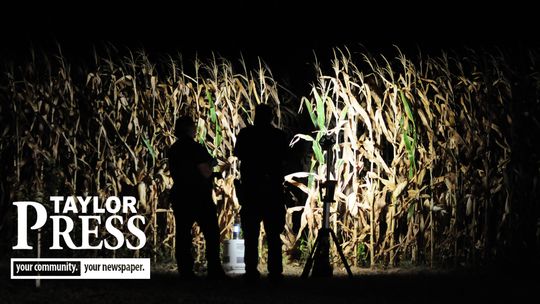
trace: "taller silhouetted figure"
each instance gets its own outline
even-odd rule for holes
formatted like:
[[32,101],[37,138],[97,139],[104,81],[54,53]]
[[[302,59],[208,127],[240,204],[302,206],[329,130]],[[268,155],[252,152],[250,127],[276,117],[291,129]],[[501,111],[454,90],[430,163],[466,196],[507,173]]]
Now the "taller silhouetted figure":
[[288,143],[285,133],[272,126],[273,114],[272,109],[266,105],[259,105],[256,109],[254,125],[242,129],[238,136],[234,152],[240,161],[241,189],[237,189],[241,206],[240,212],[245,243],[246,278],[257,278],[261,275],[257,269],[258,261],[258,242],[261,221],[263,222],[266,234],[268,246],[268,267],[269,277],[274,279],[281,278],[283,270],[282,263],[282,244],[280,235],[284,228],[285,220],[285,203],[283,191],[284,171],[284,163],[287,157],[288,149]]
[[174,184],[171,191],[172,205],[176,223],[176,256],[180,277],[190,278],[195,276],[193,271],[192,240],[191,230],[194,222],[198,223],[204,235],[206,242],[206,255],[208,266],[208,277],[224,277],[224,273],[219,256],[219,231],[216,208],[212,198],[212,169],[213,159],[202,145],[194,141],[196,130],[194,123],[190,117],[181,117],[176,120],[175,133],[177,140],[171,147],[169,151],[169,165]]

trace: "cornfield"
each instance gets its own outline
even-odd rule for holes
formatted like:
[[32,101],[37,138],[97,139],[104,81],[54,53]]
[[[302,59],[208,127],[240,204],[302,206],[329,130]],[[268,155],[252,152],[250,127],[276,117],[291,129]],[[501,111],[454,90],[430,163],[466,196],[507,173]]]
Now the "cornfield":
[[[345,254],[354,266],[382,265],[396,266],[406,263],[438,265],[474,264],[503,256],[516,244],[524,242],[515,233],[526,232],[539,253],[538,190],[538,155],[528,160],[533,168],[522,168],[514,151],[534,150],[534,144],[518,138],[520,111],[519,99],[537,101],[530,113],[537,113],[540,88],[537,53],[531,51],[527,59],[527,96],[517,91],[514,84],[516,72],[506,61],[502,52],[469,51],[464,55],[441,55],[411,59],[397,50],[395,59],[336,49],[328,70],[316,61],[316,78],[310,94],[296,101],[274,78],[269,68],[262,62],[254,69],[241,60],[236,64],[221,58],[197,59],[185,67],[181,57],[163,59],[156,65],[143,51],[124,55],[109,47],[103,55],[95,53],[93,63],[74,68],[60,52],[54,57],[33,54],[27,63],[7,66],[1,85],[2,137],[0,141],[2,156],[2,229],[12,238],[14,217],[9,206],[15,200],[34,200],[46,203],[51,195],[97,195],[102,198],[112,195],[135,195],[138,199],[139,213],[146,217],[147,246],[139,251],[119,254],[151,257],[157,262],[174,252],[174,218],[169,207],[168,192],[172,185],[167,165],[167,149],[174,141],[173,131],[176,118],[187,113],[197,120],[197,138],[217,160],[221,176],[215,180],[214,199],[217,205],[222,238],[228,238],[239,204],[235,194],[234,179],[239,177],[238,160],[231,154],[239,129],[253,122],[255,105],[269,103],[276,109],[278,126],[290,130],[298,122],[296,112],[309,116],[313,131],[294,135],[291,145],[307,142],[310,146],[304,171],[289,174],[285,181],[305,194],[295,196],[296,206],[289,206],[283,240],[286,251],[311,247],[322,221],[322,205],[319,189],[328,165],[337,182],[335,202],[331,207],[331,225],[338,235]],[[319,141],[327,133],[335,138],[334,159],[327,164]],[[195,225],[195,246],[200,262],[204,241]],[[301,215],[298,224],[294,214]]]
[[[379,262],[393,266],[404,260],[416,263],[468,263],[493,258],[509,239],[509,229],[517,219],[512,217],[511,183],[508,178],[512,151],[509,141],[513,123],[510,114],[512,91],[503,56],[470,52],[467,57],[453,58],[444,53],[441,57],[421,58],[416,64],[401,53],[393,60],[364,55],[356,62],[349,53],[337,51],[332,62],[332,73],[324,74],[319,67],[318,83],[313,86],[311,97],[302,99],[302,107],[308,111],[315,129],[314,134],[298,134],[295,140],[306,140],[312,143],[313,155],[309,172],[289,175],[291,182],[297,176],[310,176],[307,184],[299,184],[309,196],[303,210],[301,229],[308,228],[311,241],[321,223],[321,204],[317,185],[329,165],[338,184],[336,197],[338,202],[332,211],[333,229],[340,232],[344,252],[357,262],[368,259],[371,265]],[[334,155],[338,155],[330,165],[325,163],[320,143],[323,133],[335,136]]]

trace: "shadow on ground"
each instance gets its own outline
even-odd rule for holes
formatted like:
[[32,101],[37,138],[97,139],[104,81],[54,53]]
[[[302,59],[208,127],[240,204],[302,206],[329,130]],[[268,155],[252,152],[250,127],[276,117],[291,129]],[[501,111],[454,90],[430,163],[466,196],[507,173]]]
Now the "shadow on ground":
[[305,280],[298,277],[298,272],[293,272],[280,283],[273,283],[263,277],[258,283],[246,282],[238,276],[224,281],[214,281],[201,278],[190,281],[180,280],[174,272],[164,271],[152,273],[151,280],[44,280],[40,289],[36,288],[34,280],[9,280],[9,269],[2,269],[2,277],[0,281],[0,303],[185,303],[372,303],[528,303],[537,297],[537,290],[540,286],[539,281],[532,271],[468,271],[436,272],[427,270],[403,271],[357,271],[355,277],[351,279],[340,275],[332,278],[310,278]]

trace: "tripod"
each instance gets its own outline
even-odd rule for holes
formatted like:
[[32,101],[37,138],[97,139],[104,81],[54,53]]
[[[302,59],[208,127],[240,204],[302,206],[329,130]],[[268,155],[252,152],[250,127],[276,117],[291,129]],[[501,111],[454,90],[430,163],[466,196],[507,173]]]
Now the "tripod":
[[323,226],[319,229],[318,234],[301,276],[303,278],[307,278],[313,267],[312,276],[323,277],[330,277],[334,274],[330,263],[330,255],[329,251],[330,247],[329,238],[331,236],[335,244],[340,257],[346,269],[349,279],[353,276],[352,272],[339,243],[339,242],[335,233],[330,227],[329,223],[330,211],[330,204],[335,200],[333,199],[337,182],[334,180],[330,180],[330,162],[332,158],[332,151],[331,147],[334,143],[333,139],[328,135],[326,135],[321,142],[321,146],[327,151],[326,158],[327,168],[326,177],[326,181],[320,185],[321,197],[324,188],[325,192],[323,198]]

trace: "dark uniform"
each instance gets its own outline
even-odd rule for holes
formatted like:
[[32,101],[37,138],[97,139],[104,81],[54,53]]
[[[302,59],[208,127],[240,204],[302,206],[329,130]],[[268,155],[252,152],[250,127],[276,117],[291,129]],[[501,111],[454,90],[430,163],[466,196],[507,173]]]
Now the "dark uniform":
[[212,199],[212,181],[202,175],[197,166],[203,163],[211,163],[213,160],[204,147],[187,136],[180,136],[176,142],[171,146],[169,153],[169,162],[171,173],[174,183],[171,193],[172,197],[172,205],[176,222],[176,257],[180,273],[191,274],[193,270],[192,241],[191,231],[194,221],[198,223],[204,235],[206,242],[206,256],[208,263],[208,270],[209,274],[222,272],[219,254],[219,230],[215,204]]
[[285,220],[285,208],[283,190],[284,166],[288,147],[285,133],[280,130],[269,125],[256,125],[242,129],[238,136],[234,152],[241,162],[240,170],[241,178],[240,200],[241,206],[241,218],[245,244],[245,254],[246,274],[258,275],[257,267],[258,261],[258,242],[261,220],[264,224],[268,245],[268,267],[269,275],[281,276],[282,272],[282,244],[280,235],[284,228]]

